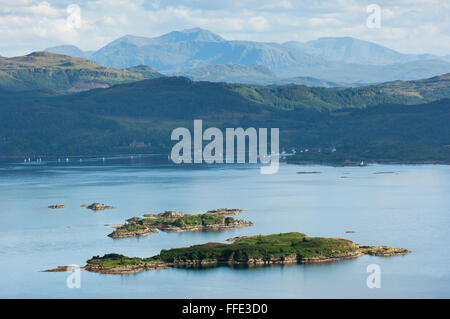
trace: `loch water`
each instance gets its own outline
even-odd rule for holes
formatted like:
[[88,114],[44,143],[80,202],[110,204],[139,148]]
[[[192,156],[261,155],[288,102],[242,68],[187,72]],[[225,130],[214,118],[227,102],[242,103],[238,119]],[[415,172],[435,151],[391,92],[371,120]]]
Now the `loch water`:
[[[112,158],[92,158],[63,160],[45,159],[41,161],[5,160],[0,162],[0,297],[5,298],[389,298],[450,298],[450,166],[432,165],[371,165],[363,167],[340,167],[282,164],[277,174],[263,176],[255,165],[205,165],[179,166],[149,157],[116,157]],[[365,256],[355,259],[323,264],[255,267],[232,267],[225,266],[194,269],[167,269],[124,275],[107,275],[80,271],[81,288],[68,288],[66,282],[70,273],[48,273],[40,271],[62,265],[76,264],[82,266],[91,256],[114,252],[130,256],[146,257],[158,254],[160,250],[210,242],[223,242],[230,237],[297,231],[311,236],[342,237],[362,244],[395,246],[413,250],[411,255],[388,257]],[[130,217],[170,210],[194,213],[222,207],[241,208],[248,211],[233,217],[253,221],[255,226],[222,232],[158,233],[139,238],[113,239],[106,236],[113,230],[109,225],[120,224]],[[377,264],[381,271],[381,287],[369,289],[367,285],[367,266]],[[79,205],[101,202],[118,208],[94,212]],[[63,202],[68,208],[53,210],[46,206]],[[296,174],[300,171],[320,173],[312,174]]]

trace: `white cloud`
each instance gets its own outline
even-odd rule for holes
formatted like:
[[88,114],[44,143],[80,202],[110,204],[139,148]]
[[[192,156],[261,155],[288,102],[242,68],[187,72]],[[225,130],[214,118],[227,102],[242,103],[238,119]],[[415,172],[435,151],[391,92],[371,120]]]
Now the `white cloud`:
[[[450,22],[448,16],[450,9],[450,0],[343,0],[318,1],[304,0],[254,0],[240,1],[234,0],[224,1],[202,0],[112,0],[76,1],[82,11],[82,23],[80,28],[69,28],[65,22],[67,17],[66,6],[76,2],[69,0],[58,1],[54,0],[0,0],[0,55],[20,55],[51,46],[66,43],[74,44],[85,50],[97,49],[111,41],[126,34],[133,34],[143,36],[157,36],[170,31],[199,26],[217,33],[228,39],[251,40],[273,42],[282,42],[292,40],[306,41],[325,36],[351,36],[385,45],[405,53],[433,53],[443,55],[450,55]],[[365,22],[367,17],[366,6],[374,2],[380,5],[382,12],[382,27],[378,29],[368,29]]]
[[48,2],[44,1],[34,5],[29,6],[23,8],[23,12],[43,17],[50,17],[54,18],[59,16],[61,14],[59,10],[51,6]]
[[285,0],[281,1],[275,1],[271,3],[263,4],[262,8],[265,9],[269,9],[280,8],[287,9],[292,8],[292,4],[291,1]]

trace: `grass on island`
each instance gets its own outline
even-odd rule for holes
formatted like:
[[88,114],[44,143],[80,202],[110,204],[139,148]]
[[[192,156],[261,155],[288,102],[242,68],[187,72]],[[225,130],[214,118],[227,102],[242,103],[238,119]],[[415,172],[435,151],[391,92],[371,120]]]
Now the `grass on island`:
[[271,235],[264,235],[246,237],[237,242],[231,244],[215,243],[210,243],[183,248],[178,248],[167,250],[162,250],[159,255],[145,259],[139,258],[131,258],[121,255],[113,254],[109,254],[102,257],[97,256],[88,261],[88,264],[94,264],[106,267],[137,265],[153,262],[195,261],[206,260],[238,260],[240,261],[259,258],[266,260],[283,257],[291,255],[297,255],[304,258],[319,257],[330,257],[352,252],[356,252],[358,248],[354,243],[346,239],[311,237],[293,231],[292,233],[283,233]]
[[132,224],[129,223],[125,224],[120,227],[116,228],[114,232],[112,233],[120,234],[134,232],[139,232],[147,230],[148,228],[142,225],[138,224]]
[[237,220],[231,217],[226,217],[222,215],[209,213],[194,215],[189,215],[173,219],[161,217],[159,218],[146,218],[134,217],[128,220],[128,222],[114,230],[113,235],[121,235],[129,233],[142,232],[150,229],[176,227],[182,228],[197,227],[213,225],[226,225],[226,226],[235,224]]
[[220,225],[232,223],[235,220],[232,218],[226,218],[221,215],[204,213],[206,214],[194,215],[189,215],[174,219],[160,218],[146,218],[141,220],[143,224],[151,226],[152,225],[161,225],[179,227],[188,227],[203,226],[220,224]]
[[300,233],[282,233],[273,235],[247,237],[237,242],[231,244],[211,243],[193,246],[186,248],[180,248],[161,251],[158,257],[162,260],[168,262],[176,261],[203,260],[215,259],[222,260],[227,260],[270,259],[278,258],[290,255],[299,255],[303,257],[328,257],[357,250],[355,244],[348,240],[344,239],[340,239],[313,237],[309,237]]
[[[193,227],[197,226],[218,225],[216,224],[224,225],[233,224],[235,221],[235,219],[231,217],[225,217],[221,215],[205,213],[206,214],[195,215],[191,215],[180,217],[175,219],[163,218],[140,218],[136,217],[130,220],[129,220],[132,224],[136,224],[148,226],[156,226],[163,225],[167,227]],[[126,226],[127,224],[123,225]]]
[[104,267],[113,267],[128,266],[143,265],[143,264],[159,262],[160,260],[153,257],[148,258],[130,257],[125,256],[120,254],[110,253],[112,254],[105,254],[103,257],[95,256],[86,262],[90,265],[96,265]]

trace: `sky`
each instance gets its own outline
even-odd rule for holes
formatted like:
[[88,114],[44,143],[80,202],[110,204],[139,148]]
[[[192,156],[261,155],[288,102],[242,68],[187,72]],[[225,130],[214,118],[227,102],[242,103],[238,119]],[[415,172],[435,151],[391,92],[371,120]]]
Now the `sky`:
[[[56,45],[73,44],[84,50],[96,50],[116,39],[127,34],[150,37],[158,36],[171,31],[197,27],[207,29],[229,40],[245,40],[271,42],[299,41],[303,42],[323,37],[334,37],[349,36],[377,43],[404,53],[430,53],[440,55],[450,55],[450,0],[275,0],[219,0],[113,0],[79,1],[0,0],[0,55],[8,57],[22,55]],[[378,7],[380,15],[377,20]]]

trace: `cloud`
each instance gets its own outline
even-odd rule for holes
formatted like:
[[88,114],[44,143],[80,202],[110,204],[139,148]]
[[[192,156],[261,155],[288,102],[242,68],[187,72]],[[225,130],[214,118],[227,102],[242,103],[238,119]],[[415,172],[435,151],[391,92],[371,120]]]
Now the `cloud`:
[[[292,0],[249,0],[245,1],[177,0],[97,0],[93,1],[47,0],[0,0],[0,55],[8,56],[19,55],[61,44],[74,44],[85,50],[94,50],[123,35],[157,36],[170,31],[196,27],[208,29],[228,39],[249,40],[272,42],[283,42],[291,40],[306,41],[325,36],[350,36],[378,43],[406,53],[433,53],[443,55],[450,55],[450,22],[447,16],[450,11],[450,0],[332,0],[328,1]],[[368,29],[366,25],[367,14],[366,9],[370,3],[377,3],[381,8],[382,27],[378,29]],[[66,22],[68,17],[67,6],[74,3],[81,7],[82,21],[80,28],[71,28]]]

